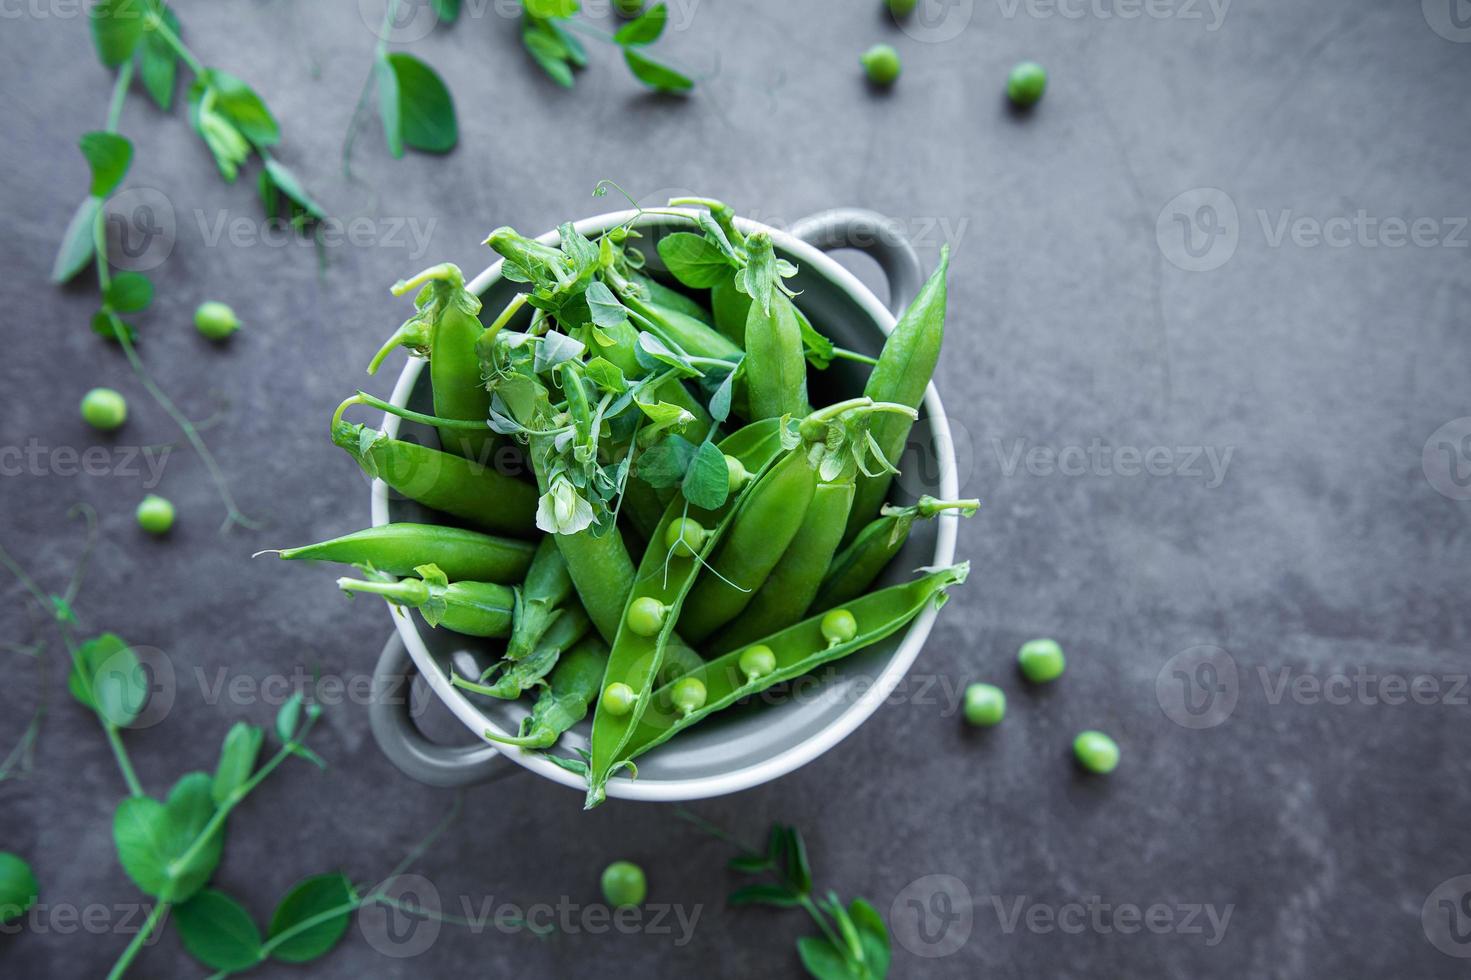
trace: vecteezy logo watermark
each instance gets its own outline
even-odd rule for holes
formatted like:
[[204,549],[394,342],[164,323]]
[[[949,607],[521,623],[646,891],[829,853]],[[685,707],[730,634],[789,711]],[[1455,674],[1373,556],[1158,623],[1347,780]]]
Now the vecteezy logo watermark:
[[[1264,243],[1268,248],[1397,249],[1406,247],[1464,249],[1471,246],[1467,232],[1471,217],[1460,215],[1403,217],[1398,215],[1380,216],[1361,208],[1351,214],[1323,216],[1300,213],[1292,208],[1257,208],[1253,212]],[[1219,188],[1195,188],[1176,196],[1161,210],[1156,223],[1156,241],[1165,258],[1183,271],[1204,272],[1220,268],[1234,256],[1243,233],[1235,201]]]
[[508,935],[522,932],[601,935],[608,933],[672,936],[675,947],[685,947],[692,939],[703,910],[702,904],[645,903],[635,907],[610,908],[602,904],[583,904],[563,895],[556,901],[529,904],[499,901],[492,896],[460,896],[458,910],[446,915],[437,886],[421,874],[400,875],[373,891],[383,899],[365,904],[358,913],[359,928],[369,945],[385,956],[402,959],[420,955],[435,944],[444,921],[451,921],[476,935],[489,930]]
[[[896,464],[899,471],[894,480],[904,492],[915,498],[925,494],[936,495],[939,491],[941,475],[941,447],[937,444],[935,427],[927,415],[922,415],[920,421],[912,427]],[[947,415],[945,419],[949,435],[949,446],[954,455],[956,483],[963,497],[974,474],[976,466],[976,443],[970,431],[960,418]]]
[[1112,446],[1095,437],[1087,446],[1071,445],[1060,447],[1029,444],[1027,439],[1016,439],[1007,444],[998,438],[993,440],[993,450],[1003,476],[1011,479],[1023,468],[1027,475],[1037,477],[1061,476],[1074,478],[1088,476],[1105,477],[1110,476],[1133,477],[1141,476],[1203,479],[1206,490],[1218,488],[1225,479],[1235,447],[1195,446]]
[[913,11],[897,20],[898,25],[905,34],[923,43],[939,43],[953,39],[965,30],[974,16],[974,0],[919,0]]
[[1149,933],[1155,935],[1203,936],[1205,947],[1213,948],[1223,940],[1235,907],[1234,902],[1219,906],[1209,903],[1154,903],[1144,906],[1130,902],[1109,902],[1096,895],[1084,900],[1057,903],[1037,902],[1026,896],[994,896],[988,897],[1003,935],[1012,935],[1020,930],[1032,934],[1096,935]]
[[[1361,666],[1317,672],[1291,666],[1269,667],[1261,664],[1247,675],[1259,685],[1266,704],[1275,707],[1285,702],[1304,707],[1357,705],[1397,707],[1405,705],[1462,707],[1471,704],[1471,673],[1447,673],[1443,674],[1382,672]],[[1234,713],[1243,690],[1243,677],[1233,656],[1221,647],[1201,644],[1177,653],[1165,662],[1156,677],[1156,698],[1165,716],[1183,728],[1200,730],[1220,726]]]
[[176,215],[171,200],[159,190],[144,186],[134,186],[121,191],[107,201],[105,223],[108,247],[108,259],[114,267],[125,271],[145,272],[162,265],[172,253],[177,237]]
[[1166,717],[1181,727],[1200,730],[1215,727],[1227,720],[1235,709],[1239,695],[1239,676],[1235,661],[1221,646],[1199,645],[1184,650],[1167,660],[1156,677],[1156,698]]
[[1223,191],[1217,188],[1206,187],[1188,190],[1176,196],[1162,208],[1157,218],[1156,237],[1158,245],[1165,258],[1180,269],[1196,272],[1210,271],[1224,265],[1234,255],[1239,239],[1239,223],[1235,202]]
[[1459,875],[1446,880],[1439,885],[1427,896],[1421,911],[1421,923],[1425,936],[1436,949],[1448,956],[1459,958],[1471,958],[1471,875]]
[[939,958],[951,955],[963,947],[972,934],[974,913],[971,892],[963,880],[951,874],[932,874],[920,878],[905,886],[895,897],[889,910],[889,925],[895,939],[904,949],[921,958]]
[[1137,20],[1141,17],[1156,20],[1202,21],[1207,32],[1213,32],[1221,28],[1232,0],[997,0],[997,5],[1005,19],[1014,19],[1020,9],[1033,19],[1049,19],[1057,17],[1067,20],[1095,19],[1100,20]]
[[338,248],[346,245],[359,248],[405,249],[410,260],[417,260],[428,252],[432,235],[438,223],[438,218],[360,216],[345,219],[329,215],[314,222],[309,233],[304,234],[289,220],[277,217],[260,219],[218,211],[212,215],[201,209],[195,209],[194,216],[204,247],[217,248],[223,239],[236,249],[260,245],[271,248],[306,247]]
[[1458,501],[1471,499],[1471,415],[1447,422],[1435,431],[1425,443],[1422,453],[1422,468],[1427,480],[1434,489],[1447,498]]
[[168,446],[91,445],[82,450],[70,445],[50,446],[31,436],[24,445],[0,446],[0,477],[33,476],[53,476],[68,478],[83,475],[91,477],[115,476],[131,479],[142,477],[141,488],[150,490],[158,486],[172,448]]
[[1427,23],[1434,32],[1441,37],[1452,42],[1463,43],[1471,42],[1471,3],[1466,0],[1421,0],[1422,13]]

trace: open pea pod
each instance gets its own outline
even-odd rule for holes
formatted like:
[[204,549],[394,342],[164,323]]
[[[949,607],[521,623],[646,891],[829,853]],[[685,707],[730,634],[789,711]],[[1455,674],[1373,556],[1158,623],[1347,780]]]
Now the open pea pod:
[[[802,676],[824,664],[847,656],[895,633],[932,604],[937,608],[947,599],[946,589],[967,580],[969,562],[934,570],[910,582],[871,593],[840,607],[852,616],[857,628],[848,639],[840,641],[823,628],[826,615],[814,616],[708,662],[655,692],[649,710],[645,711],[624,746],[620,761],[626,762],[646,752],[713,713],[780,683]],[[677,688],[699,692],[694,698],[678,693]],[[686,707],[701,702],[687,711],[677,706],[683,703]]]
[[[620,757],[622,747],[647,706],[662,659],[663,650],[673,632],[684,601],[703,563],[737,510],[742,494],[731,493],[721,507],[711,510],[687,506],[682,499],[670,504],[638,569],[613,642],[593,723],[586,806],[591,808],[604,800],[606,783]],[[757,478],[747,485],[759,485],[759,477],[783,451],[778,419],[749,425],[723,440],[717,447]],[[680,541],[676,547],[665,544],[670,524],[686,518],[699,523],[704,532],[697,541]]]

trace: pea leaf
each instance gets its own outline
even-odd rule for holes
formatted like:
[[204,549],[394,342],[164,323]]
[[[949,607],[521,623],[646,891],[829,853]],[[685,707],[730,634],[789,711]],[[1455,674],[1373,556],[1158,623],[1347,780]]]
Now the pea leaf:
[[446,24],[452,24],[456,22],[460,11],[460,0],[432,0],[432,6],[439,20]]
[[104,202],[99,198],[90,196],[81,202],[68,225],[53,263],[51,277],[54,283],[64,283],[72,279],[92,261],[95,248],[95,219]]
[[39,885],[30,865],[20,857],[10,852],[0,852],[0,924],[5,924],[21,918],[39,897]]
[[826,369],[832,362],[835,356],[835,348],[832,342],[818,331],[803,312],[794,303],[793,307],[799,327],[807,361],[819,370]]
[[726,375],[712,395],[709,405],[709,411],[714,421],[718,423],[726,422],[730,412],[733,394],[733,386],[739,365],[735,365]]
[[729,475],[724,455],[713,443],[706,441],[699,446],[681,484],[682,493],[691,504],[704,509],[713,510],[723,505],[729,495]]
[[536,349],[533,368],[535,372],[540,373],[551,370],[561,364],[578,359],[586,348],[582,343],[557,331],[549,331],[542,338]]
[[303,703],[302,693],[298,690],[278,709],[275,725],[276,733],[283,743],[290,742],[299,729]]
[[717,246],[702,236],[689,232],[676,232],[666,236],[658,242],[657,249],[670,273],[683,284],[696,288],[710,288],[730,274],[730,262]]
[[730,860],[727,865],[730,870],[749,874],[765,872],[772,867],[771,861],[763,856],[755,855],[741,855]]
[[146,11],[143,0],[98,0],[89,11],[93,38],[99,58],[106,67],[113,68],[119,67],[132,56],[144,31]]
[[524,8],[527,14],[535,18],[565,18],[577,13],[580,8],[578,0],[524,0]]
[[636,469],[637,475],[651,486],[662,489],[676,486],[681,482],[698,448],[692,443],[680,435],[670,435],[642,452],[637,456]]
[[105,311],[99,311],[91,317],[90,326],[93,332],[104,339],[111,341],[117,341],[116,331],[120,330],[130,341],[136,340],[137,334],[135,328]]
[[120,272],[112,279],[104,295],[104,300],[116,313],[127,313],[138,312],[145,309],[150,305],[153,295],[153,286],[146,276],[135,272]]
[[96,711],[113,726],[124,727],[136,719],[147,700],[149,691],[146,674],[135,653],[121,637],[111,633],[106,633],[80,644],[68,677],[68,689],[79,703]]
[[[271,919],[268,935],[273,939],[308,920],[356,902],[356,896],[348,879],[341,874],[333,873],[310,877],[296,884],[279,903]],[[340,913],[307,928],[280,943],[272,952],[273,958],[284,962],[301,963],[316,959],[331,950],[340,940],[349,926],[351,909],[343,909]]]
[[812,876],[804,841],[799,831],[792,827],[787,827],[784,832],[788,843],[785,849],[787,878],[804,894],[810,893],[812,886]]
[[594,357],[585,364],[582,371],[583,375],[601,389],[609,393],[618,394],[626,391],[628,386],[626,378],[622,371],[614,364],[602,357]]
[[[167,111],[171,106],[176,83],[178,55],[158,30],[145,30],[137,53],[139,74],[146,90],[162,110]],[[160,2],[157,8],[166,26],[177,36],[180,32],[180,23],[171,8]]]
[[209,889],[200,892],[188,901],[175,906],[173,916],[185,948],[209,969],[232,972],[244,970],[259,963],[265,956],[258,928],[248,913],[238,902],[218,890]]
[[688,377],[698,377],[702,375],[684,356],[672,350],[662,340],[647,332],[641,332],[636,340],[635,357],[639,364],[649,371],[657,370],[660,364],[677,369]]
[[886,925],[877,910],[865,899],[858,898],[849,903],[849,916],[858,930],[865,963],[875,977],[886,976],[891,960],[891,945]]
[[765,905],[782,908],[797,907],[800,903],[800,898],[782,887],[771,884],[755,884],[738,889],[729,895],[728,904],[736,907],[756,905]]
[[275,188],[285,195],[300,208],[312,217],[323,221],[327,216],[325,209],[308,193],[292,171],[273,157],[266,157],[264,173]]
[[626,322],[628,318],[628,311],[617,299],[607,285],[600,281],[593,281],[588,285],[585,294],[592,322],[600,327],[607,328],[616,327]]
[[662,33],[666,25],[668,13],[665,3],[659,2],[638,17],[622,26],[614,35],[613,40],[620,45],[644,45],[654,42]]
[[574,81],[571,62],[571,52],[562,38],[544,28],[536,21],[528,19],[523,26],[522,37],[523,45],[546,74],[559,85],[566,88],[573,88]]
[[375,67],[379,104],[379,113],[390,153],[396,158],[401,158],[404,154],[402,111],[398,88],[398,76],[386,55],[378,60]]
[[264,733],[259,727],[238,721],[229,731],[222,744],[221,753],[212,784],[212,797],[216,804],[223,804],[233,793],[247,782],[253,772],[263,743]]
[[257,147],[269,147],[279,142],[279,127],[263,100],[242,80],[219,69],[207,69],[202,80],[213,93],[215,109],[233,124],[242,135]]
[[390,128],[390,113],[394,132],[389,138],[390,148],[396,148],[394,155],[401,156],[403,146],[433,153],[447,153],[455,147],[458,139],[457,123],[452,96],[439,75],[425,62],[403,51],[386,54],[380,63],[379,79],[380,103],[386,130]]
[[658,91],[672,93],[689,91],[693,86],[693,80],[675,70],[651,59],[632,48],[626,47],[623,50],[624,59],[633,75],[640,81]]
[[581,41],[564,28],[558,20],[549,20],[544,22],[545,26],[562,44],[566,50],[566,59],[573,67],[580,68],[585,67],[587,63],[587,57],[585,48]]
[[120,862],[129,876],[146,894],[171,902],[185,902],[204,885],[217,867],[223,846],[222,827],[211,834],[195,849],[195,843],[214,813],[210,776],[202,771],[184,775],[173,787],[166,802],[161,803],[150,797],[128,797],[119,804],[114,816],[113,835]]
[[810,975],[818,980],[854,980],[855,974],[842,954],[825,937],[808,936],[797,939],[798,953],[804,967]]
[[125,138],[115,133],[96,131],[84,134],[79,141],[80,148],[90,167],[92,178],[90,193],[94,197],[107,198],[126,175],[132,156],[132,144]]

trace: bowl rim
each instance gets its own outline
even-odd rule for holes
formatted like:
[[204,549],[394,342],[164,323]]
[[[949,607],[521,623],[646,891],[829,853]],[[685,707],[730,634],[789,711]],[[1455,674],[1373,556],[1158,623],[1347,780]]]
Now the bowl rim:
[[[932,628],[938,610],[933,605],[919,614],[903,632],[900,643],[872,683],[826,727],[761,762],[713,775],[661,780],[644,778],[609,780],[609,797],[652,802],[690,801],[738,792],[784,776],[826,753],[865,722],[897,687],[917,657]],[[886,337],[895,328],[896,318],[856,276],[820,249],[783,231],[748,219],[736,218],[737,227],[744,233],[768,232],[777,248],[799,260],[803,270],[822,275],[858,304]],[[416,622],[404,610],[385,604],[412,660],[436,695],[475,736],[488,729],[508,735],[450,682],[420,637]],[[959,497],[953,441],[938,391],[932,381],[925,390],[924,405],[939,468],[939,496],[945,500]],[[695,209],[666,208],[655,211],[624,210],[597,215],[574,222],[574,229],[588,237],[628,221],[635,227],[667,224],[681,218],[693,220]],[[585,780],[532,751],[498,749],[502,757],[556,783],[584,791]],[[938,521],[932,566],[946,566],[953,563],[957,533],[956,521]],[[390,400],[394,406],[405,407],[426,361],[410,357],[396,381]],[[373,527],[389,523],[388,485],[375,478],[371,488],[371,514]],[[485,268],[465,287],[480,296],[500,278],[503,259]],[[382,427],[387,436],[396,436],[401,419],[385,412]],[[560,239],[556,229],[537,237],[543,244],[556,245]]]

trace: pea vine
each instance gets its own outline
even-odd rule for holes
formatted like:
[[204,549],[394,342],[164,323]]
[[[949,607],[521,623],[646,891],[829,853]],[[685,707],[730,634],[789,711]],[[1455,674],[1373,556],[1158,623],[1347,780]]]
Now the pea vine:
[[[400,904],[390,893],[393,884],[450,825],[460,811],[458,798],[449,815],[376,886],[356,885],[340,871],[310,876],[296,883],[277,904],[264,936],[240,901],[209,884],[221,860],[228,820],[234,810],[290,757],[298,757],[326,769],[326,764],[306,743],[322,709],[296,692],[279,708],[273,724],[279,748],[260,764],[267,734],[258,726],[238,721],[226,732],[214,772],[196,771],[181,775],[163,799],[148,795],[137,776],[121,734],[148,710],[150,674],[132,646],[111,631],[78,641],[79,622],[72,606],[95,535],[95,523],[89,516],[87,548],[63,594],[50,594],[1,546],[0,561],[51,619],[72,661],[66,685],[73,698],[96,718],[109,744],[128,792],[114,812],[113,837],[119,863],[137,887],[155,901],[144,923],[107,973],[109,980],[124,976],[152,935],[171,918],[187,951],[219,978],[267,963],[306,963],[327,954],[342,939],[356,910],[377,903],[453,923],[468,924],[466,920]],[[18,917],[34,901],[37,887],[29,865],[14,855],[0,855],[0,922]],[[501,916],[497,924],[533,928],[520,919]]]
[[[388,0],[373,60],[343,146],[343,175],[351,178],[350,153],[374,92],[388,150],[396,158],[402,158],[408,148],[435,154],[447,153],[457,145],[459,132],[453,97],[446,83],[430,64],[406,52],[389,50],[390,36],[403,0]],[[588,66],[587,52],[578,33],[617,46],[633,76],[655,92],[686,93],[695,85],[690,77],[648,55],[647,48],[660,38],[669,19],[666,3],[657,3],[611,33],[597,29],[579,18],[580,0],[521,0],[521,41],[534,62],[557,84],[568,89],[575,85],[575,73]],[[452,26],[459,19],[461,0],[432,0],[432,10],[441,23]],[[638,13],[641,4],[620,3],[620,7]]]
[[891,955],[890,942],[885,922],[870,902],[859,897],[845,907],[834,890],[816,896],[804,839],[795,828],[779,824],[771,826],[765,849],[752,849],[726,831],[683,808],[677,814],[706,833],[736,847],[741,852],[727,864],[730,870],[747,875],[764,875],[768,880],[740,887],[727,896],[732,907],[757,906],[806,910],[819,929],[819,935],[801,937],[797,942],[798,955],[808,974],[818,980],[880,980],[887,975]]
[[90,265],[95,267],[102,302],[90,325],[99,336],[117,342],[141,384],[172,419],[204,463],[227,511],[223,527],[256,525],[240,511],[222,471],[195,424],[175,405],[143,365],[135,346],[136,328],[122,318],[145,311],[155,296],[152,281],[137,271],[115,271],[108,251],[105,205],[124,181],[135,153],[132,143],[118,131],[122,109],[135,77],[162,111],[172,108],[180,63],[195,77],[188,94],[190,123],[208,147],[225,181],[234,182],[253,152],[262,159],[257,188],[269,217],[286,219],[299,230],[326,216],[292,173],[270,151],[280,140],[279,126],[262,99],[241,80],[219,69],[209,68],[182,42],[179,19],[162,0],[99,0],[88,12],[93,38],[101,64],[117,71],[103,129],[84,134],[78,143],[92,175],[89,191],[70,221],[53,264],[52,278],[58,285],[70,281]]

